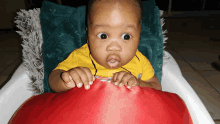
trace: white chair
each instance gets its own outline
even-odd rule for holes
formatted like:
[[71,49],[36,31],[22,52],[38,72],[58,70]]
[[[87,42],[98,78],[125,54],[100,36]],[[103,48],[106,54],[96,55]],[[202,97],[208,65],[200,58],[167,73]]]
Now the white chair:
[[[179,67],[174,58],[168,52],[164,50],[165,57],[163,61],[162,74],[161,84],[162,86],[162,90],[165,91],[178,94],[184,101],[189,111],[192,118],[194,124],[214,124],[214,122],[206,108],[198,96],[183,76]],[[22,103],[32,96],[34,95],[32,91],[28,90],[30,86],[28,86],[31,81],[30,77],[29,76],[30,72],[23,66],[24,62],[23,62],[16,70],[11,78],[6,84],[0,91],[0,123],[3,124],[7,124],[10,119],[14,113],[19,107]]]

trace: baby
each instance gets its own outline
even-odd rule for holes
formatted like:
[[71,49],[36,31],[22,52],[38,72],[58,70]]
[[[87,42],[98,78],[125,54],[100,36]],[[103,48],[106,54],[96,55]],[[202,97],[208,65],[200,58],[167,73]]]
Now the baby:
[[80,48],[73,51],[64,61],[60,62],[54,70],[50,73],[49,80],[49,85],[51,89],[55,92],[63,92],[76,87],[81,88],[84,84],[85,89],[89,89],[96,77],[98,76],[102,78],[111,78],[114,85],[121,87],[125,85],[129,90],[132,86],[149,87],[154,88],[161,91],[161,85],[154,73],[154,69],[148,59],[138,50],[138,46],[141,32],[142,14],[141,0],[90,0],[88,5],[87,22],[87,43]]

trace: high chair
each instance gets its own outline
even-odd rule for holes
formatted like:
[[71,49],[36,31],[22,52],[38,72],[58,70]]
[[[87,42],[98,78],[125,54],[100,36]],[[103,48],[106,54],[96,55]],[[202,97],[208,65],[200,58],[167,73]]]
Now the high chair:
[[[161,81],[162,91],[164,91],[174,93],[180,96],[184,101],[189,111],[192,118],[194,124],[214,124],[214,122],[206,108],[196,93],[183,76],[179,67],[177,63],[173,57],[170,53],[164,50],[163,52],[164,56],[163,58],[162,75]],[[22,103],[35,94],[34,93],[33,91],[29,90],[30,88],[31,76],[30,78],[31,73],[24,65],[24,61],[17,69],[14,73],[11,78],[4,86],[0,91],[0,123],[3,124],[7,124],[10,119],[14,113],[19,107]],[[20,17],[26,13],[33,14],[35,14],[35,16],[31,18],[29,16],[25,18],[30,20],[29,21],[33,22],[33,26],[30,28],[35,28],[35,30],[39,31],[39,29],[40,19],[39,20],[40,9],[35,9],[31,10],[28,11],[24,10],[23,10],[19,13]],[[26,30],[20,29],[24,32]],[[23,21],[26,21],[24,17]],[[167,38],[164,38],[164,42],[165,40]],[[162,23],[162,18],[161,21]]]

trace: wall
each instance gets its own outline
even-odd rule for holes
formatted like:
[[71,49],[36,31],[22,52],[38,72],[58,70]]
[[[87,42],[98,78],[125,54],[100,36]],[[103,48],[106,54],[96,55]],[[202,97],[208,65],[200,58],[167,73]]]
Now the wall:
[[17,12],[21,10],[19,9],[26,9],[25,4],[25,0],[0,0],[0,17],[1,15],[0,20],[0,29],[10,29],[15,27],[15,22],[14,24],[15,19],[13,19],[17,16]]

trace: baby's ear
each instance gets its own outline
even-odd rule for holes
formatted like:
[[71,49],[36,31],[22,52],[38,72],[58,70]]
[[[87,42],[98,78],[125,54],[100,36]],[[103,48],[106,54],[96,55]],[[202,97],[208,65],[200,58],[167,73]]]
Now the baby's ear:
[[85,29],[87,32],[87,27]]

